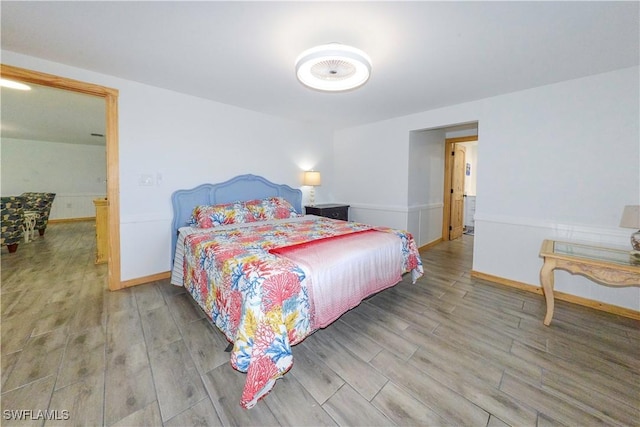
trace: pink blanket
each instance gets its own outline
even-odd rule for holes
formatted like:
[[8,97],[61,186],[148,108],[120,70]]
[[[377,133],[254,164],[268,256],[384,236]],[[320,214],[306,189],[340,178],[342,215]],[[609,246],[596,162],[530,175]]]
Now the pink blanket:
[[351,234],[270,250],[296,263],[304,272],[307,278],[311,308],[311,321],[313,329],[324,328],[350,309],[358,305],[364,298],[398,283],[402,278],[402,240],[394,234],[372,230],[367,230]]

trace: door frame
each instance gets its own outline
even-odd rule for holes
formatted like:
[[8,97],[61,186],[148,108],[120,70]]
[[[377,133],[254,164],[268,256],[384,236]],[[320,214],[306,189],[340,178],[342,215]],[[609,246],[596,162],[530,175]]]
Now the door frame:
[[44,73],[3,64],[0,64],[0,73],[3,78],[76,92],[104,98],[106,109],[106,137],[107,185],[108,213],[108,255],[107,282],[109,290],[122,289],[121,276],[120,245],[119,188],[118,126],[118,102],[119,90]]
[[451,224],[451,191],[453,166],[452,157],[450,153],[454,148],[455,143],[470,142],[478,141],[478,136],[476,135],[461,137],[445,139],[444,150],[445,156],[444,179],[443,217],[442,226],[442,241],[449,241],[449,228]]

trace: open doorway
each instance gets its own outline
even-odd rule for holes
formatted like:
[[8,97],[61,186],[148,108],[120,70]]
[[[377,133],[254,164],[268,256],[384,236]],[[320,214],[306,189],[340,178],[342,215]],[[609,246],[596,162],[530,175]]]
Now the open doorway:
[[121,289],[120,270],[119,190],[118,155],[118,90],[43,73],[19,68],[2,64],[0,70],[3,78],[29,84],[36,84],[104,98],[105,104],[105,138],[107,169],[106,173],[107,181],[108,216],[108,258],[107,279],[109,290]]
[[4,196],[21,194],[27,192],[46,192],[55,194],[47,223],[87,221],[96,215],[92,200],[106,197],[105,101],[102,97],[31,83],[23,90],[17,90],[3,85],[1,89],[2,120],[2,192]]
[[475,212],[476,186],[477,160],[477,135],[449,138],[445,139],[444,197],[443,204],[443,217],[442,240],[455,240],[465,234],[473,235],[475,228],[474,218]]

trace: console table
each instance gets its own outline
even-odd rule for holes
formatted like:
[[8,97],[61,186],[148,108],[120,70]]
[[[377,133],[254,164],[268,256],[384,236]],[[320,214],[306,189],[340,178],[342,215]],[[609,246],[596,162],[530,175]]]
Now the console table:
[[640,261],[631,257],[629,251],[605,248],[581,244],[548,240],[544,240],[539,256],[544,257],[544,263],[540,272],[540,279],[546,302],[546,313],[543,324],[548,326],[551,322],[554,310],[554,269],[560,269],[568,271],[572,274],[580,274],[596,282],[612,286],[640,286]]

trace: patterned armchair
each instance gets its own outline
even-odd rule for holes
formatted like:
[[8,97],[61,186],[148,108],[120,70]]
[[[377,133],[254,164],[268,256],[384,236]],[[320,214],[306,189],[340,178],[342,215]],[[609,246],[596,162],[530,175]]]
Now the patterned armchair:
[[31,192],[26,192],[21,194],[23,201],[23,207],[24,211],[34,211],[39,213],[39,217],[37,218],[35,227],[38,231],[40,236],[44,235],[46,229],[51,207],[55,197],[55,193]]
[[23,216],[22,198],[17,196],[11,196],[9,197],[1,197],[0,209],[1,213],[1,222],[0,245],[6,245],[10,253],[16,252],[19,243],[23,237],[24,215]]

